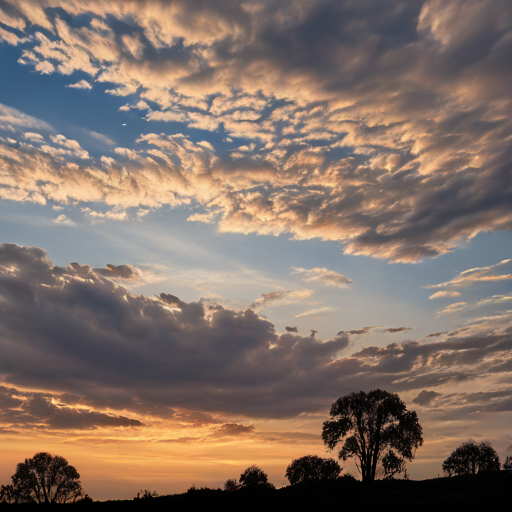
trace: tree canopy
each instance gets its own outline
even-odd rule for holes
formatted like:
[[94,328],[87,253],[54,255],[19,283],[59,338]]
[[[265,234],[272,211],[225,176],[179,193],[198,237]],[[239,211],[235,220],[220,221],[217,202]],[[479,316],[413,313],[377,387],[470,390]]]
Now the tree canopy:
[[268,477],[266,473],[261,469],[255,465],[252,465],[245,470],[240,476],[239,481],[240,487],[245,488],[275,488],[272,484],[268,482]]
[[330,412],[332,419],[324,422],[322,436],[324,443],[331,450],[340,444],[339,458],[345,461],[349,458],[354,458],[357,466],[361,473],[363,482],[371,482],[375,479],[379,462],[391,449],[403,462],[414,459],[416,449],[423,444],[422,431],[415,411],[407,411],[405,403],[400,399],[398,395],[378,389],[366,393],[362,391],[343,396],[333,403]]
[[293,460],[287,467],[285,475],[291,485],[294,485],[301,482],[315,480],[329,480],[338,478],[340,473],[342,470],[339,465],[334,459],[328,458],[323,458],[313,455],[309,455]]
[[49,504],[72,502],[83,495],[83,490],[79,479],[80,475],[74,467],[70,465],[64,457],[51,455],[45,452],[39,452],[32,457],[17,465],[15,474],[11,477],[12,485],[2,486],[0,492],[1,500],[12,503],[22,503],[33,502]]
[[499,457],[497,453],[488,442],[483,442],[479,444],[472,440],[463,443],[452,452],[449,457],[444,460],[442,467],[443,471],[447,476],[476,474],[483,471],[497,471],[501,469]]

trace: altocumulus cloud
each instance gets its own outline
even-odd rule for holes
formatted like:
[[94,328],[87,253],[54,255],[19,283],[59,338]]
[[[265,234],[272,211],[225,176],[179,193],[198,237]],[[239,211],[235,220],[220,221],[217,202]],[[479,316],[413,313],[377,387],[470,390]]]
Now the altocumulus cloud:
[[[448,252],[462,238],[511,227],[511,148],[507,142],[512,134],[511,68],[512,24],[508,0],[469,2],[462,0],[369,0],[362,10],[352,1],[270,2],[153,2],[37,0],[10,0],[2,3],[3,41],[16,46],[23,35],[19,61],[40,73],[80,74],[80,78],[107,84],[106,93],[126,98],[124,110],[137,109],[149,120],[179,122],[188,130],[216,131],[221,125],[232,140],[243,139],[230,156],[218,156],[215,147],[179,136],[144,133],[130,148],[118,148],[98,162],[73,155],[65,147],[48,144],[46,150],[12,140],[0,149],[4,167],[0,180],[2,197],[20,201],[101,202],[119,208],[188,204],[199,205],[189,220],[213,223],[221,231],[269,234],[291,233],[297,239],[319,238],[343,242],[344,252],[408,262]],[[24,114],[2,106],[0,121],[14,129],[24,123],[38,124]],[[41,131],[49,126],[40,120]]]
[[[366,347],[345,357],[342,352],[348,345],[348,335],[344,333],[325,341],[291,332],[277,334],[274,325],[251,310],[235,311],[209,303],[184,301],[168,293],[151,299],[142,295],[134,296],[106,275],[130,273],[122,266],[111,266],[99,272],[86,265],[75,263],[65,267],[53,266],[43,249],[4,244],[0,248],[0,374],[4,383],[0,394],[7,407],[2,416],[3,425],[42,425],[48,428],[91,428],[95,426],[140,426],[138,416],[174,417],[209,422],[210,414],[251,418],[276,418],[293,417],[301,413],[325,411],[334,398],[350,391],[380,387],[415,397],[425,389],[448,396],[445,389],[469,380],[493,396],[491,407],[484,395],[467,396],[469,412],[508,410],[512,392],[506,383],[512,375],[512,348],[510,315],[496,315],[477,319],[457,330],[437,335],[435,341],[407,341],[382,347]],[[250,432],[247,428],[228,426],[218,433]],[[449,410],[457,408],[457,398],[444,401]]]

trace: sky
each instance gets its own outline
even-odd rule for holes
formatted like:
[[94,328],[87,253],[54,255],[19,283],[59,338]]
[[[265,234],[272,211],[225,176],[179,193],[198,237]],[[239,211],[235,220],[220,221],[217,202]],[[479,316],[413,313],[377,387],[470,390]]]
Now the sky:
[[[18,463],[42,450],[63,456],[79,471],[85,491],[95,499],[130,499],[145,487],[161,494],[183,492],[192,485],[218,487],[256,463],[276,486],[286,485],[285,470],[291,460],[309,454],[335,458],[322,444],[320,433],[332,403],[345,394],[379,388],[398,393],[423,426],[424,443],[407,469],[413,479],[433,478],[441,472],[441,463],[463,440],[489,441],[503,459],[512,450],[512,92],[512,11],[509,0],[325,0],[291,1],[0,0],[0,483],[7,484]],[[351,460],[343,471],[357,472]]]

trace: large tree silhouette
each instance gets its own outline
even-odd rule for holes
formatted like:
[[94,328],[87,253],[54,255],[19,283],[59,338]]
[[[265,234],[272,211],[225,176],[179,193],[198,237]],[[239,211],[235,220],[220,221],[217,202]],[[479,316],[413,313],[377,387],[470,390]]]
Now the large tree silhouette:
[[447,476],[476,474],[477,472],[488,471],[498,471],[501,469],[499,457],[497,453],[488,442],[483,442],[477,445],[472,439],[458,446],[443,463],[442,467],[443,471]]
[[74,467],[68,464],[67,460],[60,456],[54,456],[45,452],[41,452],[17,465],[15,474],[11,477],[12,485],[2,486],[0,493],[2,500],[13,503],[35,502],[48,504],[63,503],[74,501],[83,495],[83,490],[79,479],[80,475]]
[[414,457],[416,449],[423,444],[422,431],[415,411],[407,411],[405,403],[400,399],[398,395],[378,389],[366,393],[362,391],[358,393],[353,393],[339,398],[331,407],[330,414],[333,419],[324,422],[322,436],[325,445],[332,449],[340,444],[339,458],[345,460],[353,457],[365,483],[375,480],[379,461],[391,450],[402,459],[411,461]]

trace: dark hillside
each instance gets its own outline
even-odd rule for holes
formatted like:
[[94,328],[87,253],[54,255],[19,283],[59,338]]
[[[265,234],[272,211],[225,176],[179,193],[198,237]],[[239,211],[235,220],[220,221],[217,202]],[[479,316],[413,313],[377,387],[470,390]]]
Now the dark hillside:
[[[512,487],[512,473],[501,471],[471,476],[433,479],[420,481],[377,481],[370,485],[364,485],[358,481],[343,478],[335,482],[300,484],[279,489],[258,491],[242,490],[231,492],[209,489],[198,489],[181,494],[138,500],[97,502],[71,505],[72,509],[92,509],[96,512],[156,510],[175,511],[215,510],[230,511],[260,510],[264,512],[276,510],[308,509],[319,510],[351,510],[355,511],[386,510],[425,510],[446,509],[459,510],[463,507],[472,507],[483,510],[500,507],[507,509],[510,502],[510,491]],[[0,509],[15,508],[35,508],[31,505],[12,505],[0,504]]]

